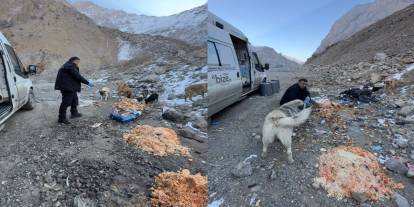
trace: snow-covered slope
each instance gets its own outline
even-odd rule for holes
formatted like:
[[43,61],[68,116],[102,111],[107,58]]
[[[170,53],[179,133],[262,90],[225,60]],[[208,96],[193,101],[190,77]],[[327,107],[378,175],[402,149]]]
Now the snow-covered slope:
[[205,25],[207,18],[207,5],[205,5],[173,15],[160,17],[134,14],[127,13],[123,11],[107,9],[99,6],[91,2],[86,1],[82,2],[76,2],[72,4],[77,10],[91,18],[99,25],[116,29],[124,32],[135,33],[143,33],[153,35],[159,35],[173,38],[200,45],[205,43],[207,33]]

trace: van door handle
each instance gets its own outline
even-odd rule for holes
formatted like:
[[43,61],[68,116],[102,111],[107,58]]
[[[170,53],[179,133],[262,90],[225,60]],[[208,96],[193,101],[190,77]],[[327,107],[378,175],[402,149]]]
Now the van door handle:
[[239,78],[239,72],[237,72],[237,78]]
[[17,80],[15,76],[14,79],[15,83]]

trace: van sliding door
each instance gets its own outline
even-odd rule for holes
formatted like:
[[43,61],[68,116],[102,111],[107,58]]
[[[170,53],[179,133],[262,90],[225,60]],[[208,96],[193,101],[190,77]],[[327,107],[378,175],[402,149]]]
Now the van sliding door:
[[209,113],[213,113],[222,109],[238,100],[240,97],[242,88],[240,78],[240,72],[238,68],[237,60],[233,49],[230,46],[217,42],[208,41],[208,62],[209,68],[208,77],[208,83],[209,91],[208,89],[209,103]]

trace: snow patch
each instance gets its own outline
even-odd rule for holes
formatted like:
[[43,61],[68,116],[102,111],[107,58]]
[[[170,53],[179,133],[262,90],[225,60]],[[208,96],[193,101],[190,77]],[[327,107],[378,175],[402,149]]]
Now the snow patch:
[[393,77],[393,79],[400,80],[404,74],[414,69],[414,64],[409,65],[405,70],[404,70],[399,73],[395,74]]
[[131,44],[130,46],[129,42],[125,41],[121,41],[118,55],[118,61],[126,61],[131,59],[130,51],[131,49]]
[[216,200],[209,204],[208,203],[208,207],[220,207],[224,202],[224,198],[220,198],[219,200]]
[[254,158],[257,158],[257,155],[255,154],[250,155],[249,157],[245,158],[246,159],[242,162],[246,162]]
[[[192,68],[187,65],[178,70],[172,70],[160,76],[160,79],[164,86],[165,90],[161,96],[160,95],[160,100],[166,104],[166,105],[171,107],[183,105],[191,106],[192,102],[189,100],[186,102],[184,98],[178,98],[177,96],[185,96],[185,88],[190,85],[202,83],[206,83],[208,81],[200,78],[203,73],[207,73],[207,66],[203,67],[201,70],[197,70],[197,68]],[[192,97],[193,101],[196,101],[202,99],[201,95]],[[168,95],[176,96],[168,101]]]

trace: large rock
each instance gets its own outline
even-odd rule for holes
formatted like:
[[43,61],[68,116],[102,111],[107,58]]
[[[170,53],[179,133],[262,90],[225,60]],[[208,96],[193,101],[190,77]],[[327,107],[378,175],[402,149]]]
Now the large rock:
[[167,70],[166,69],[165,67],[158,67],[154,69],[154,72],[158,75],[165,74]]
[[399,160],[392,158],[390,159],[388,159],[385,163],[385,167],[389,170],[399,174],[404,175],[408,172],[408,168]]
[[409,164],[408,169],[409,167],[407,174],[406,172],[406,176],[410,178],[414,177],[414,164]]
[[409,116],[403,119],[403,122],[406,124],[413,124],[414,122],[414,115],[410,115],[412,116]]
[[196,119],[193,123],[193,125],[194,127],[203,131],[206,131],[207,129],[208,124],[206,120],[203,118],[200,118]]
[[150,82],[152,83],[160,81],[160,79],[158,75],[152,74],[147,76],[146,76],[141,80],[145,82]]
[[406,198],[401,195],[397,193],[394,193],[393,198],[394,201],[397,207],[410,207],[410,205]]
[[374,84],[380,81],[381,81],[382,76],[380,74],[376,73],[371,73],[370,78],[370,82]]
[[241,161],[243,162],[238,163],[231,171],[232,174],[236,177],[246,177],[252,175],[253,170],[251,165],[250,162],[246,161],[248,162]]
[[380,53],[376,53],[374,57],[374,61],[383,62],[385,61],[388,56],[384,53],[382,52]]
[[85,197],[86,196],[81,195],[77,195],[74,199],[74,207],[95,207],[96,205],[96,203],[90,199]]
[[185,119],[185,115],[179,112],[174,109],[170,108],[164,108],[163,110],[162,117],[163,119],[171,121],[177,123],[183,123]]
[[181,135],[183,137],[190,138],[192,139],[197,138],[197,133],[192,130],[188,128],[183,128],[185,129],[180,129],[177,131],[179,135]]
[[394,140],[393,142],[400,148],[406,148],[408,146],[409,142],[409,140],[402,137],[399,137],[395,139]]
[[414,105],[409,105],[402,107],[400,111],[399,110],[398,114],[405,117],[414,112]]

